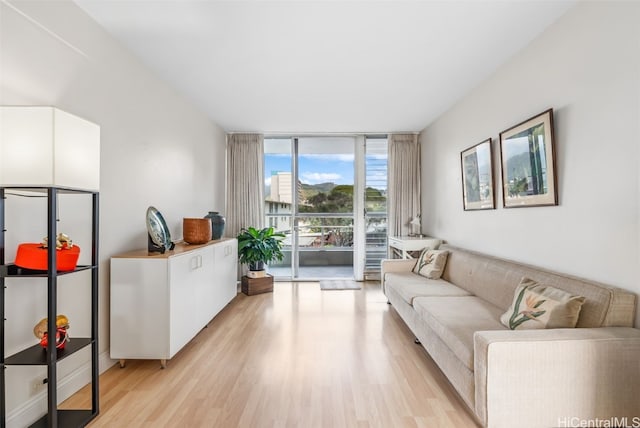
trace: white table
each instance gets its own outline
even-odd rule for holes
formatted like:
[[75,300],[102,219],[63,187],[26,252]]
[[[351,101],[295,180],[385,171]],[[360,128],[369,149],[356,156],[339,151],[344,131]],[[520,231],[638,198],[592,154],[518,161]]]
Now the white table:
[[426,247],[436,248],[441,242],[441,240],[435,238],[423,236],[388,236],[388,242],[389,250],[388,254],[390,258],[395,258],[410,259],[414,258],[411,254],[411,252],[420,251]]

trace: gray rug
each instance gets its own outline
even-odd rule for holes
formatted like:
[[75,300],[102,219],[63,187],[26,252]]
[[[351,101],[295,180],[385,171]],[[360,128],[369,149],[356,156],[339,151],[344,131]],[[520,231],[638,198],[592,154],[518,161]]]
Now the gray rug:
[[359,283],[353,280],[320,280],[320,288],[323,290],[358,290],[362,288]]

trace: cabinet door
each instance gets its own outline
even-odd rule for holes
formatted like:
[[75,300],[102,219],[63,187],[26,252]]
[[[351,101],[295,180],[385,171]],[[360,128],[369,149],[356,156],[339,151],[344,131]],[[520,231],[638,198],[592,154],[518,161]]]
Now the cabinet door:
[[167,259],[111,258],[110,310],[110,356],[115,359],[138,358],[156,358],[163,359],[169,357],[170,328],[169,321],[169,291],[167,273]]
[[215,259],[213,246],[208,246],[198,250],[200,266],[194,278],[196,285],[196,308],[195,317],[197,321],[198,331],[208,324],[215,314],[213,306],[215,301],[215,292],[212,284],[217,276]]
[[217,308],[216,313],[226,306],[237,294],[237,239],[227,241],[216,246],[216,306]]
[[227,284],[226,293],[227,303],[237,296],[238,292],[238,242],[234,239],[228,243],[224,251],[226,270],[226,277]]
[[195,251],[171,257],[169,259],[170,297],[170,358],[195,336],[199,329],[196,314],[197,289],[198,285],[197,279],[201,263],[201,256],[198,251]]

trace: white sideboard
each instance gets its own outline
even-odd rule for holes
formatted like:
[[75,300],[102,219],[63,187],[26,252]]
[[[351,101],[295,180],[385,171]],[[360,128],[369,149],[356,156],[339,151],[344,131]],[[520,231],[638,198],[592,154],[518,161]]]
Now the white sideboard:
[[237,239],[221,239],[201,245],[177,244],[175,249],[164,254],[149,255],[146,250],[135,251],[111,257],[110,320],[110,358],[119,360],[123,367],[126,359],[159,359],[164,369],[167,359],[171,358],[220,312],[237,295]]

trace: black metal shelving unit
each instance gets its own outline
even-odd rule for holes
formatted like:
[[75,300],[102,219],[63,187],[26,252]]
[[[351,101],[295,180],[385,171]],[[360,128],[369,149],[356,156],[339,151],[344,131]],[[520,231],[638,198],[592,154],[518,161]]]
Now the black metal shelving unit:
[[[6,392],[5,369],[13,365],[47,365],[47,414],[33,424],[32,427],[83,427],[99,413],[98,362],[98,264],[99,194],[93,191],[63,187],[7,186],[0,188],[0,320],[0,396],[0,428],[6,428]],[[5,255],[5,212],[6,196],[9,194],[40,195],[47,198],[47,230],[48,242],[56,242],[57,232],[56,215],[59,194],[77,194],[92,195],[92,226],[91,265],[78,266],[73,272],[56,272],[56,251],[51,249],[56,247],[48,246],[48,271],[38,271],[23,269],[12,264],[6,264]],[[85,270],[91,270],[91,338],[74,337],[62,350],[55,349],[55,340],[50,340],[45,351],[39,344],[30,347],[10,356],[5,356],[5,291],[7,278],[47,278],[47,301],[48,337],[55,337],[57,309],[57,276],[66,275]],[[90,410],[67,410],[57,409],[57,362],[91,345],[91,378],[92,406]]]

